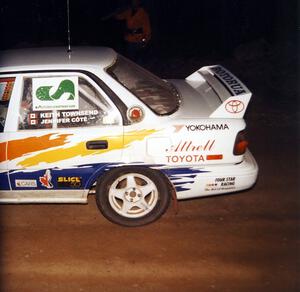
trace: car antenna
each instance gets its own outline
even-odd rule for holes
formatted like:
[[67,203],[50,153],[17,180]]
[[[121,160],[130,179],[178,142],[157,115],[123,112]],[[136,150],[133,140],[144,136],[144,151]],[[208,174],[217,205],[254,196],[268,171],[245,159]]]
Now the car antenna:
[[67,0],[67,33],[68,43],[68,47],[67,52],[70,53],[71,51],[71,39],[70,24],[70,9],[69,0]]

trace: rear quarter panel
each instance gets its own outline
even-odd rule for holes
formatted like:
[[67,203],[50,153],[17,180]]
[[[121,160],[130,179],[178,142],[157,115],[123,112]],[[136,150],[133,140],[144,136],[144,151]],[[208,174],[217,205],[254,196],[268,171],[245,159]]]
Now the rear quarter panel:
[[222,164],[234,164],[243,161],[243,156],[237,156],[233,155],[233,149],[237,133],[245,128],[245,123],[243,119],[196,119],[186,120],[167,121],[163,118],[156,123],[141,126],[131,126],[126,128],[124,135],[124,158],[128,162],[136,162],[141,161],[151,164],[167,165],[175,167],[186,166],[194,166]]

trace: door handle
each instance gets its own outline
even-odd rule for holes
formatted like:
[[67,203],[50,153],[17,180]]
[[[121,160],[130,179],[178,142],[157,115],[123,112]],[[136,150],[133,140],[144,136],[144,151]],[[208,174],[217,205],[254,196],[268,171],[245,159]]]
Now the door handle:
[[86,142],[86,148],[90,150],[97,149],[107,149],[108,147],[108,141],[104,140],[97,140],[93,141],[90,141]]

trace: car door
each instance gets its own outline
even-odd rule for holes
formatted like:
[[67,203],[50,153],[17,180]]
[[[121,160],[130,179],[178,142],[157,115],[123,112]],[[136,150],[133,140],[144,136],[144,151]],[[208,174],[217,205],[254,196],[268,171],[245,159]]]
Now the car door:
[[8,113],[9,109],[9,104],[12,104],[11,100],[14,95],[13,92],[15,87],[16,75],[11,75],[1,74],[0,77],[0,191],[1,193],[0,200],[2,199],[5,191],[9,191],[10,189],[7,160],[6,155],[8,135],[9,128],[10,122]]
[[82,198],[83,191],[90,186],[106,165],[120,162],[122,157],[123,141],[123,128],[121,114],[106,94],[96,83],[83,73],[69,72],[52,72],[50,73],[32,73],[22,75],[22,91],[18,108],[17,127],[16,131],[10,134],[7,149],[8,166],[11,188],[16,191],[22,190],[27,199],[31,197],[42,201],[55,199],[73,202],[75,197]]

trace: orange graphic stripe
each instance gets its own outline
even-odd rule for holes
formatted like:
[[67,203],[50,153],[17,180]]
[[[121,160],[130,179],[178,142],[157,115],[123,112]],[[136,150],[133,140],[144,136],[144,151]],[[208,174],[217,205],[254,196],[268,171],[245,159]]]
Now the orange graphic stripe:
[[[64,145],[66,142],[66,138],[71,135],[69,134],[63,134],[59,135],[53,134],[48,134],[43,136],[37,137],[31,137],[23,139],[8,141],[8,151],[7,156],[8,160],[11,160],[22,156],[26,154],[47,149]],[[2,152],[2,147],[1,149],[1,154]],[[2,159],[2,154],[1,157]],[[2,161],[1,159],[0,162]]]
[[24,167],[30,167],[38,165],[40,163],[53,163],[64,160],[69,159],[75,158],[79,159],[86,156],[91,155],[103,154],[113,150],[120,150],[126,147],[129,147],[131,143],[135,141],[139,141],[143,140],[146,136],[150,135],[156,132],[155,130],[143,130],[139,131],[134,131],[126,134],[123,141],[123,135],[109,136],[104,136],[97,138],[92,139],[95,140],[108,140],[108,149],[98,150],[88,150],[86,147],[86,141],[81,142],[71,146],[67,147],[67,145],[61,148],[57,149],[51,149],[37,154],[32,157],[29,157],[19,162],[18,165]]
[[94,140],[109,140],[109,148],[101,150],[88,150],[86,146],[86,141],[78,143],[73,146],[56,149],[51,149],[40,153],[33,156],[25,159],[18,163],[19,166],[26,167],[31,167],[39,164],[40,163],[53,163],[64,160],[69,159],[76,157],[79,159],[82,157],[89,155],[101,154],[105,153],[114,149],[123,149],[123,137],[101,137]]
[[0,162],[2,162],[6,160],[6,142],[2,142],[1,144],[0,142]]

